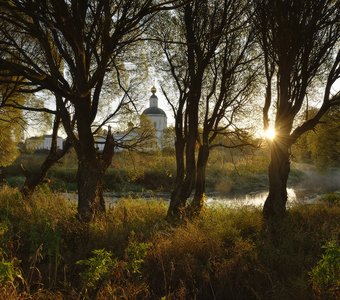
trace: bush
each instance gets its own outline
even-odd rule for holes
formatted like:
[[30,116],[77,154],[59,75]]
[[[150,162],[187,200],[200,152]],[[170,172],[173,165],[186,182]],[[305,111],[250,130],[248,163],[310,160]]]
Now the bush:
[[138,276],[142,275],[142,266],[144,263],[144,261],[150,247],[151,247],[151,243],[140,243],[136,241],[131,241],[126,249],[127,269],[133,274]]
[[340,203],[340,193],[338,192],[333,192],[335,193],[330,193],[322,195],[322,197],[318,200],[321,202],[327,203],[329,205],[339,205]]
[[[9,261],[2,257],[0,261],[0,286],[4,286],[9,285],[15,286],[15,281],[19,279],[23,281],[23,278],[21,274],[21,271],[18,267],[18,261],[15,259]],[[1,253],[0,256],[1,258]]]
[[88,258],[89,259],[81,260],[77,261],[77,264],[85,266],[85,270],[79,274],[82,280],[83,289],[87,292],[90,290],[95,289],[109,278],[109,274],[111,273],[113,268],[115,268],[117,264],[117,260],[112,258],[112,254],[104,249],[98,250],[92,250],[92,257]]
[[24,279],[22,275],[22,272],[19,266],[20,262],[16,257],[10,259],[6,253],[4,252],[3,248],[7,246],[6,240],[4,237],[7,233],[9,229],[9,225],[3,222],[0,225],[0,288],[2,287],[6,288],[10,287],[15,288],[18,286],[18,283],[24,283]]
[[10,187],[14,187],[21,188],[23,185],[25,181],[25,178],[22,176],[15,176],[7,178],[7,182]]
[[340,248],[335,241],[331,241],[321,248],[325,249],[325,253],[315,266],[310,273],[311,281],[313,289],[324,299],[327,297],[329,299],[335,299],[339,298],[340,294]]

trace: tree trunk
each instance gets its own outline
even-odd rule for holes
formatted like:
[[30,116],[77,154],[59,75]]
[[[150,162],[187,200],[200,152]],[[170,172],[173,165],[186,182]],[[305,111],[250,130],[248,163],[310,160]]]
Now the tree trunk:
[[[185,174],[185,178],[178,182],[171,196],[170,204],[167,215],[168,219],[176,221],[185,218],[185,210],[187,199],[189,198],[194,187],[196,174],[195,152],[196,138],[196,134],[189,134],[185,146],[186,169]],[[183,154],[181,160],[184,156],[184,145],[182,145]]]
[[4,172],[2,167],[0,167],[0,187],[5,183],[5,179]]
[[171,199],[169,207],[167,214],[168,219],[173,220],[180,220],[184,218],[185,216],[185,211],[187,199],[189,198],[191,193],[193,189],[195,178],[194,179],[195,173],[193,173],[186,175],[186,176],[182,183],[172,192]]
[[175,187],[179,186],[182,182],[183,182],[185,173],[184,162],[184,155],[185,143],[183,138],[177,138],[176,142],[175,143],[176,163],[176,176]]
[[185,172],[184,165],[184,155],[185,143],[183,137],[177,137],[175,142],[176,162],[176,175],[175,186],[172,192],[171,197],[169,208],[167,214],[167,219],[174,219],[176,216],[181,215],[181,211],[183,211],[185,206],[185,202],[181,201],[182,199],[180,193],[181,187],[183,184]]
[[277,141],[273,141],[271,148],[271,159],[269,167],[269,194],[265,202],[263,210],[264,216],[266,219],[279,218],[283,217],[286,213],[287,191],[287,183],[290,170],[289,147],[283,143]]
[[88,95],[84,98],[80,98],[75,105],[75,116],[77,121],[78,137],[79,141],[75,148],[77,153],[78,163],[77,179],[78,193],[78,212],[80,219],[86,222],[93,220],[98,214],[105,212],[105,206],[102,193],[102,177],[105,171],[103,168],[95,147],[94,139],[91,128],[92,121],[91,118],[91,96]]
[[48,162],[45,164],[46,160],[45,161],[41,167],[41,168],[33,172],[29,172],[23,169],[23,165],[21,167],[26,177],[23,185],[20,191],[24,199],[27,199],[31,197],[38,186],[42,184],[46,176],[47,172],[49,169],[54,163]]
[[174,220],[174,221],[183,219],[185,216],[186,203],[188,198],[189,198],[193,189],[195,181],[195,169],[194,172],[189,173],[185,178],[181,184],[175,189],[174,190],[171,195],[171,199],[169,207],[167,214],[167,218],[170,220]]
[[[78,213],[81,219],[87,222],[91,221],[98,215],[105,213],[105,203],[103,193],[102,179],[107,169],[111,164],[114,153],[114,142],[110,127],[109,127],[104,148],[102,153],[97,153],[95,149],[93,135],[84,135],[84,140],[80,142],[80,147],[78,157],[78,170],[77,174],[78,194]],[[85,143],[83,150],[81,147],[86,137],[89,143]]]
[[102,184],[101,180],[103,175],[99,163],[96,161],[91,161],[86,158],[82,160],[79,160],[78,165],[77,179],[78,189],[78,213],[80,217],[83,221],[90,221],[94,219],[97,215],[105,212],[105,204],[103,200],[103,195]]
[[21,193],[24,199],[25,198],[30,198],[33,194],[38,186],[42,184],[43,183],[47,173],[52,166],[59,160],[64,156],[71,147],[71,145],[67,143],[64,147],[65,147],[63,150],[58,153],[51,153],[51,151],[39,169],[32,172],[26,171],[22,165],[21,168],[26,178],[22,188],[21,189]]
[[69,139],[66,139],[63,149],[58,149],[57,144],[58,133],[60,121],[60,117],[58,115],[54,121],[52,137],[51,146],[48,154],[44,161],[38,170],[33,171],[35,172],[30,172],[24,169],[24,168],[21,164],[21,168],[26,178],[23,186],[21,189],[21,193],[24,198],[30,198],[38,186],[43,183],[47,173],[51,167],[63,157],[69,150],[72,146]]
[[209,148],[207,144],[205,144],[200,146],[198,155],[197,164],[197,171],[194,197],[190,207],[189,212],[191,216],[196,216],[200,214],[202,210],[204,205],[204,201],[206,184],[206,168],[209,156]]

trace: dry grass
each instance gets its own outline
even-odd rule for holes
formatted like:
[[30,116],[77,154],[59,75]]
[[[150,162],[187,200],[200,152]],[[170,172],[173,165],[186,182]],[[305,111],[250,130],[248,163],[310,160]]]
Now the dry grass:
[[[173,228],[165,220],[167,206],[165,202],[128,199],[121,201],[107,212],[106,216],[88,226],[79,222],[76,217],[76,210],[69,202],[58,195],[42,190],[29,202],[23,201],[18,191],[4,187],[0,191],[0,260],[7,262],[20,261],[17,266],[23,279],[17,277],[0,288],[0,299],[78,299],[86,297],[100,299],[182,299],[309,299],[316,296],[311,288],[309,274],[323,253],[322,247],[327,241],[339,239],[340,207],[336,205],[319,204],[293,207],[285,220],[277,225],[275,232],[267,228],[263,222],[261,212],[257,209],[248,207],[233,209],[220,207],[207,209],[201,217]],[[97,289],[86,290],[79,278],[84,269],[76,261],[89,259],[93,249],[106,249],[118,263],[102,277],[98,277]]]

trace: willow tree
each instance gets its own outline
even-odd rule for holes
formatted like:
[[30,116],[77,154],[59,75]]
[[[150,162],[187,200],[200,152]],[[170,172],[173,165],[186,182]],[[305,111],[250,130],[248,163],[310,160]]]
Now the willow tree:
[[321,121],[322,123],[317,126],[315,131],[310,132],[306,137],[308,150],[310,151],[311,158],[318,169],[325,171],[325,170],[333,168],[340,168],[340,105],[335,108],[330,110],[322,117]]
[[[267,83],[265,102],[263,110],[263,117],[265,130],[270,126],[269,113],[273,107],[275,111],[275,128],[276,136],[270,144],[271,159],[269,169],[269,193],[264,206],[264,217],[279,217],[285,215],[287,198],[287,182],[290,170],[290,148],[301,135],[307,131],[311,130],[319,123],[321,118],[332,106],[339,105],[340,93],[331,94],[333,84],[340,76],[340,54],[338,49],[340,32],[340,8],[337,2],[332,0],[313,0],[309,1],[291,0],[253,0],[256,12],[254,22],[258,32],[259,41],[263,52],[265,71]],[[315,86],[324,90],[323,99],[319,101],[320,106],[315,116],[302,123],[298,122],[299,112],[307,107],[308,93]],[[275,79],[276,89],[271,88]]]
[[[165,73],[166,80],[172,82],[177,94],[177,101],[173,101],[168,93],[170,89],[163,86],[163,91],[173,109],[175,120],[175,147],[177,171],[175,185],[172,195],[168,213],[168,217],[177,219],[189,214],[198,214],[202,209],[205,190],[205,172],[211,148],[218,145],[214,141],[219,134],[236,136],[235,123],[235,116],[243,108],[253,85],[252,81],[256,72],[248,67],[254,58],[251,52],[253,41],[247,11],[247,1],[207,1],[197,0],[189,3],[185,6],[159,20],[154,31],[154,39],[158,42],[164,58],[162,69]],[[194,190],[194,196],[191,207],[187,207],[187,201]],[[239,142],[233,145],[222,144],[218,146],[233,147],[239,147],[243,142]]]
[[252,108],[252,101],[254,90],[257,84],[258,68],[256,51],[254,51],[254,42],[247,16],[245,13],[244,6],[238,5],[235,9],[228,17],[236,22],[228,22],[229,26],[226,35],[222,37],[222,42],[217,53],[209,67],[203,89],[200,109],[201,113],[200,127],[197,144],[198,151],[196,168],[197,170],[194,195],[191,205],[190,213],[196,215],[200,213],[204,205],[205,192],[206,186],[206,170],[209,157],[211,150],[217,147],[222,147],[228,149],[232,149],[246,147],[256,147],[257,143],[250,137],[250,128],[246,128],[242,116],[246,115]]
[[23,103],[25,99],[21,94],[17,92],[17,88],[20,84],[20,80],[18,80],[13,84],[1,84],[0,87],[0,153],[0,168],[11,164],[15,159],[19,153],[18,152],[17,145],[21,138],[26,123],[24,119],[22,111],[19,111],[12,107],[11,108],[11,104],[16,103]]
[[[101,156],[97,155],[92,129],[92,125],[97,115],[102,89],[107,79],[106,74],[117,66],[116,59],[124,54],[124,50],[141,37],[145,26],[156,12],[161,9],[170,9],[169,5],[176,1],[122,0],[75,1],[57,0],[44,1],[32,0],[0,1],[0,50],[2,54],[0,58],[1,72],[7,76],[12,75],[25,77],[26,88],[31,91],[47,90],[54,94],[57,110],[50,110],[50,113],[60,116],[65,131],[77,154],[78,162],[77,182],[78,186],[78,211],[83,220],[91,220],[101,208],[100,201],[100,181],[113,156],[113,143],[108,144],[107,151]],[[72,121],[74,115],[76,132],[73,130]],[[61,70],[60,65],[64,66]]]
[[[174,218],[181,218],[184,213],[187,200],[191,193],[194,187],[196,178],[196,171],[195,150],[198,137],[199,115],[199,108],[205,71],[214,55],[222,35],[226,22],[224,11],[228,9],[228,1],[223,1],[219,5],[218,1],[209,2],[200,0],[196,0],[188,3],[182,8],[164,18],[164,22],[163,26],[159,32],[159,40],[165,56],[169,64],[169,70],[174,79],[179,94],[177,108],[173,104],[173,109],[175,117],[175,133],[176,139],[175,143],[176,163],[177,164],[175,186],[171,195],[171,199],[167,217]],[[177,44],[180,47],[172,47]]]

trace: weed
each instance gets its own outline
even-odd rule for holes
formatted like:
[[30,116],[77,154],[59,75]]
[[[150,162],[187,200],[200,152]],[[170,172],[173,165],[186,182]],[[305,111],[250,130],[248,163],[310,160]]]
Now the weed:
[[3,256],[0,261],[0,286],[4,286],[9,284],[14,286],[15,284],[15,280],[19,279],[23,281],[23,279],[21,271],[18,267],[19,263],[17,259],[10,260],[6,260]]
[[314,290],[320,295],[325,298],[334,299],[340,296],[340,248],[334,240],[329,242],[325,246],[321,247],[326,250],[322,257],[315,266],[310,273],[311,283]]
[[141,269],[148,251],[151,246],[151,243],[140,243],[136,241],[131,241],[128,246],[126,250],[127,268],[130,272],[131,273],[139,277],[142,273],[142,269]]
[[83,289],[86,291],[96,288],[99,284],[99,283],[107,280],[112,270],[117,264],[117,260],[112,258],[112,254],[104,249],[92,250],[92,257],[85,260],[81,260],[77,261],[77,265],[83,265],[85,268],[84,272],[79,273],[83,283]]

